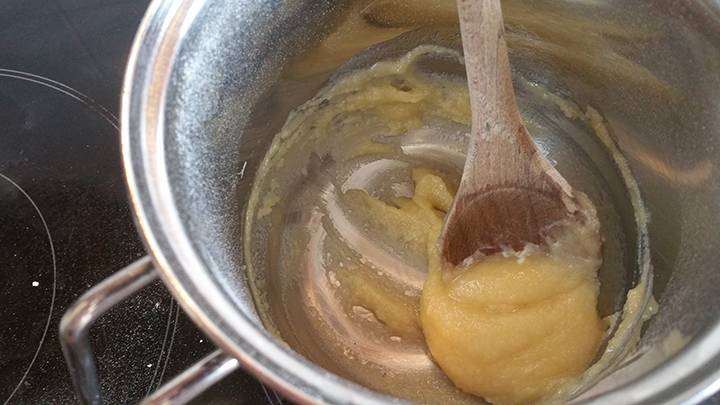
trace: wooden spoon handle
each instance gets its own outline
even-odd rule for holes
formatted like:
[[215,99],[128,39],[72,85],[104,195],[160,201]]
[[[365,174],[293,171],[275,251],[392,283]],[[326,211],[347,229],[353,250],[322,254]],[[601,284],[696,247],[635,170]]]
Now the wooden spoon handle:
[[504,38],[504,28],[500,0],[458,0],[460,23],[469,90],[471,95],[472,127],[481,131],[484,136],[514,136],[522,122],[516,104],[506,42]]
[[513,86],[507,45],[504,36],[504,27],[500,0],[458,0],[460,23],[472,113],[472,132],[462,181],[459,194],[470,194],[494,188],[510,186],[520,188],[526,187],[543,192],[554,193],[560,192],[568,196],[572,195],[571,187],[541,154],[523,124],[517,105]]

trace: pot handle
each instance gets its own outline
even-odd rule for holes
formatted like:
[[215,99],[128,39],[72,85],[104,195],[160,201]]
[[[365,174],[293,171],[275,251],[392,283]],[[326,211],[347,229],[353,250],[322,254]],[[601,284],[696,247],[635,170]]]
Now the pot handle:
[[[62,348],[72,379],[80,404],[101,405],[102,401],[94,354],[89,339],[89,331],[96,320],[110,309],[155,280],[158,276],[150,257],[144,257],[109,277],[83,294],[64,314],[60,323],[60,339]],[[142,401],[143,405],[176,404],[185,404],[239,367],[238,361],[219,350],[212,353],[167,383],[157,391]]]

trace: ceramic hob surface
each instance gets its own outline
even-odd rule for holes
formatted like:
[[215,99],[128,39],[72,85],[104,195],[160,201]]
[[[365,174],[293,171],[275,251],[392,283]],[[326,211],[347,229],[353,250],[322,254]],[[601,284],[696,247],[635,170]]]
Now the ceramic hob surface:
[[[0,3],[0,190],[0,371],[0,404],[76,403],[75,397],[58,341],[58,323],[65,310],[84,291],[145,254],[132,222],[121,168],[118,122],[118,110],[122,77],[131,42],[149,1],[122,0],[6,0]],[[158,281],[113,310],[95,325],[92,334],[106,404],[134,403],[215,349],[187,318]],[[238,370],[198,399],[197,403],[278,403],[280,398],[251,377]]]
[[[77,402],[58,340],[58,324],[63,313],[84,291],[146,254],[133,225],[121,168],[118,121],[121,84],[131,43],[149,0],[1,0],[0,5],[0,404],[68,404]],[[160,282],[156,282],[103,316],[92,329],[92,342],[96,352],[103,395],[107,404],[135,403],[216,348],[183,313]],[[280,404],[281,398],[250,376],[238,370],[194,401],[200,404]],[[717,396],[706,404],[720,404]]]

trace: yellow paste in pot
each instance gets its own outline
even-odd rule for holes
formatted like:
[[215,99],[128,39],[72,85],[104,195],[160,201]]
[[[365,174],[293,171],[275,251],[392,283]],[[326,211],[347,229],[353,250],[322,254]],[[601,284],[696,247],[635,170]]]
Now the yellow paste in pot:
[[[457,397],[453,388],[426,368],[420,357],[383,357],[381,348],[399,343],[418,346],[423,358],[423,338],[433,360],[459,389],[497,404],[531,403],[565,394],[594,360],[607,328],[597,311],[599,284],[596,273],[601,263],[599,225],[595,220],[575,227],[561,227],[564,231],[553,236],[546,249],[530,248],[520,254],[494,255],[467,267],[445,268],[441,263],[437,242],[445,215],[454,199],[456,176],[412,163],[414,191],[409,198],[371,195],[361,187],[350,186],[346,178],[324,188],[312,213],[323,230],[307,244],[289,245],[287,252],[313,265],[301,264],[306,275],[321,265],[330,282],[306,280],[301,295],[310,308],[310,329],[317,318],[319,329],[333,329],[326,334],[349,339],[343,353],[381,365],[385,361],[425,373],[429,386],[443,392],[434,399]],[[375,136],[400,137],[441,119],[468,128],[471,115],[466,84],[452,79],[418,73],[415,61],[427,54],[438,54],[460,59],[455,52],[432,46],[421,46],[395,61],[381,62],[332,84],[292,114],[270,150],[261,170],[274,174],[262,181],[260,198],[250,203],[256,221],[269,220],[277,203],[288,198],[281,195],[283,177],[298,173],[289,157],[307,149],[307,155],[332,156],[337,165],[365,156],[381,155],[383,159],[405,159],[404,152],[390,141],[380,143]],[[427,277],[419,267],[420,281],[401,284],[386,271],[354,258],[350,252],[357,248],[335,220],[333,212],[338,206],[351,221],[365,224],[359,232],[386,237],[411,254],[426,259]],[[377,343],[380,335],[359,336],[365,326],[353,322],[373,318],[389,330],[390,343]],[[390,391],[384,372],[376,380],[359,373],[351,375],[373,388]],[[583,194],[577,193],[587,218],[595,218],[593,206]],[[334,343],[323,343],[329,351]],[[419,393],[420,399],[434,398]]]
[[537,400],[577,377],[589,366],[599,346],[605,327],[596,310],[597,294],[597,282],[592,273],[593,269],[576,269],[565,260],[543,254],[529,256],[521,261],[514,257],[494,256],[466,269],[450,270],[446,275],[436,262],[432,266],[423,291],[421,313],[423,332],[433,357],[450,379],[462,390],[483,397],[491,402],[503,404],[525,403]]
[[[386,224],[388,232],[417,244],[425,243],[430,270],[422,294],[420,316],[422,331],[434,359],[453,382],[463,390],[499,404],[527,403],[537,400],[577,377],[588,367],[598,349],[606,326],[597,313],[598,282],[595,273],[599,265],[599,240],[596,227],[573,233],[573,238],[584,238],[583,244],[561,242],[550,252],[535,251],[521,257],[514,255],[494,255],[466,268],[443,268],[436,243],[445,213],[452,202],[453,194],[441,178],[426,170],[416,170],[414,175],[416,184],[413,199],[398,199],[393,207],[360,191],[350,191],[350,196],[361,202],[371,221]],[[375,308],[377,317],[389,325],[404,329],[410,313],[394,307],[391,300],[382,300],[369,307]],[[375,289],[365,286],[362,295],[376,295]]]

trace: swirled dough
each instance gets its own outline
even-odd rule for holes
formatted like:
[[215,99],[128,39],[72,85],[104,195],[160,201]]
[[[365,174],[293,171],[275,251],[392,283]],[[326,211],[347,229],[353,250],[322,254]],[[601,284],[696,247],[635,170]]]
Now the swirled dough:
[[[599,223],[591,221],[557,228],[544,248],[530,247],[520,254],[497,255],[465,268],[445,268],[440,264],[437,241],[445,215],[451,206],[462,165],[470,122],[469,96],[464,78],[452,73],[463,61],[456,51],[426,44],[394,60],[382,61],[340,78],[292,113],[264,160],[250,204],[248,240],[256,243],[246,256],[255,258],[252,267],[274,269],[266,273],[279,298],[265,321],[294,348],[325,367],[369,387],[409,399],[433,403],[474,402],[472,394],[500,404],[527,403],[549,398],[565,398],[596,356],[606,328],[597,311],[598,283],[596,271],[601,265]],[[271,245],[256,235],[273,234],[262,229],[273,229],[282,235]],[[577,195],[589,218],[595,217],[591,203],[581,194]],[[450,68],[440,74],[426,69],[433,62]],[[265,258],[268,246],[277,246],[279,254]]]
[[524,258],[496,256],[484,260],[468,268],[443,270],[439,264],[436,253],[431,256],[432,264],[422,295],[421,318],[425,338],[435,360],[454,383],[463,390],[483,397],[493,403],[510,404],[531,402],[552,393],[562,385],[579,376],[590,364],[598,348],[606,326],[599,317],[596,309],[598,288],[594,268],[582,262],[538,252]]
[[[427,249],[429,273],[422,294],[420,316],[422,331],[434,359],[453,382],[462,390],[482,397],[494,403],[508,404],[532,402],[552,393],[562,385],[579,376],[589,365],[597,351],[606,326],[597,313],[598,282],[595,274],[600,264],[597,224],[592,223],[565,230],[566,234],[556,240],[549,250],[531,249],[522,256],[511,254],[490,256],[469,267],[443,268],[436,243],[442,224],[443,214],[449,209],[453,196],[449,188],[441,178],[429,171],[415,170],[415,193],[412,199],[399,199],[393,207],[358,190],[350,193],[371,221],[385,224],[388,232]],[[387,325],[402,325],[409,321],[402,310],[393,311],[385,299],[375,312]],[[587,201],[583,199],[586,209],[592,209]]]

